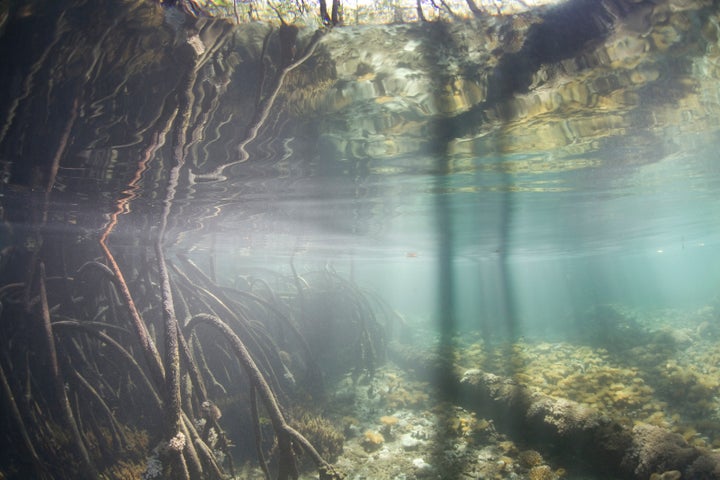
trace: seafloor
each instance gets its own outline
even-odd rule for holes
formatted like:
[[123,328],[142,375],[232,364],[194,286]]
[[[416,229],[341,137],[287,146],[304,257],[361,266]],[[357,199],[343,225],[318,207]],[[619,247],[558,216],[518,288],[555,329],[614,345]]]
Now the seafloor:
[[[477,334],[465,333],[452,340],[455,371],[461,376],[463,371],[476,369],[510,378],[519,384],[558,399],[568,399],[597,410],[623,425],[650,424],[680,435],[691,445],[716,454],[720,449],[720,351],[717,309],[711,306],[688,312],[667,309],[641,312],[614,306],[601,306],[589,317],[594,323],[565,341],[525,337],[513,342],[486,343]],[[472,411],[444,398],[420,363],[402,369],[405,350],[433,356],[439,345],[430,334],[418,334],[415,329],[414,341],[392,345],[389,349],[396,352],[372,378],[342,378],[322,408],[324,414],[344,436],[344,448],[334,462],[350,479],[522,479],[533,480],[610,478],[582,468],[583,459],[560,453],[537,441],[528,442],[520,435],[507,435],[488,412]],[[264,479],[259,470],[248,464],[236,478]],[[652,480],[680,479],[679,471],[652,472]],[[302,478],[315,478],[315,471]]]

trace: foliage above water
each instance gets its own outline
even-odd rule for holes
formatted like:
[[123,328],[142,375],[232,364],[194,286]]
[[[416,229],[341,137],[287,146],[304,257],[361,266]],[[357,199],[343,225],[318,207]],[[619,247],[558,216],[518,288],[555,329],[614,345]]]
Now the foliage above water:
[[276,21],[280,19],[289,23],[299,21],[310,25],[315,24],[327,23],[327,16],[332,16],[332,10],[337,10],[337,22],[330,22],[347,25],[361,25],[399,23],[420,21],[447,20],[483,16],[516,14],[540,6],[559,3],[558,0],[478,0],[472,1],[450,0],[438,2],[430,0],[348,0],[344,1],[332,0],[300,0],[279,2],[267,0],[207,0],[203,2],[196,0],[159,0],[166,5],[176,5],[188,12],[198,15],[207,15],[232,19],[238,23],[257,21]]

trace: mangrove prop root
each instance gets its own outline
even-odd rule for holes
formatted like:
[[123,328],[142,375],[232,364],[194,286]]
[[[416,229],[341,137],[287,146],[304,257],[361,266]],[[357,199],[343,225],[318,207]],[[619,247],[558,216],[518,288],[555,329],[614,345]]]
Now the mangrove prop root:
[[184,337],[179,332],[178,338],[182,360],[186,365],[192,383],[196,389],[200,404],[207,400],[207,390],[197,365],[192,355],[188,344]]
[[[198,452],[201,452],[206,460],[207,460],[216,478],[225,478],[222,471],[220,467],[217,463],[214,455],[208,446],[208,445],[199,438],[195,440],[195,446]],[[232,476],[232,470],[231,473]]]
[[50,364],[50,373],[55,388],[56,402],[63,422],[71,434],[74,449],[85,467],[84,475],[88,478],[97,478],[97,473],[85,445],[71,408],[63,380],[60,373],[50,317],[45,280],[45,267],[43,262],[39,262],[39,274],[40,296],[43,331]]
[[6,405],[9,405],[12,418],[16,425],[22,439],[23,446],[27,451],[31,459],[37,478],[49,478],[48,474],[43,463],[42,463],[38,454],[34,447],[14,397],[13,393],[1,364],[0,367],[0,382]]
[[198,314],[193,317],[184,329],[185,336],[189,335],[196,326],[202,323],[209,325],[219,330],[229,341],[234,352],[239,359],[249,378],[253,388],[255,388],[269,416],[277,438],[279,457],[279,469],[278,480],[285,480],[289,478],[298,478],[296,459],[292,446],[294,442],[301,446],[310,456],[320,470],[324,472],[334,472],[333,467],[323,459],[311,443],[286,422],[276,398],[269,385],[255,363],[242,341],[228,325],[215,316],[204,314]]
[[201,458],[217,478],[225,478],[222,470],[218,464],[215,456],[195,427],[193,423],[185,413],[183,413],[183,419],[186,434],[191,441],[187,446],[191,454],[190,458],[193,462],[197,461],[199,465]]
[[125,191],[125,195],[117,201],[115,211],[111,214],[110,219],[98,241],[111,271],[113,281],[127,307],[136,334],[138,338],[155,384],[159,387],[164,384],[165,374],[162,362],[158,350],[149,333],[148,329],[137,308],[123,274],[107,244],[108,239],[118,222],[118,217],[127,211],[128,203],[135,198],[137,186],[150,161],[157,150],[164,144],[166,136],[173,124],[178,110],[169,108],[170,112],[163,128],[154,135],[140,162],[133,178]]
[[262,448],[262,441],[263,443],[262,432],[260,426],[260,422],[257,398],[257,392],[255,388],[251,386],[251,396],[250,400],[251,404],[251,410],[256,451],[260,466],[265,476],[266,480],[270,480],[270,475],[267,463]]
[[174,310],[169,278],[163,252],[161,246],[157,244],[156,251],[161,281],[162,306],[165,329],[165,352],[166,392],[165,399],[167,434],[172,438],[179,430],[181,422],[181,391],[180,384],[181,380],[178,335],[178,326]]
[[[212,305],[206,302],[204,302],[211,311],[215,313],[218,309],[222,312],[219,316],[233,322],[245,337],[251,348],[266,373],[276,388],[280,389],[280,384],[271,362],[266,353],[266,349],[262,348],[261,333],[256,332],[252,327],[252,322],[240,309],[235,313],[225,302],[226,298],[222,299],[206,288],[196,284],[180,269],[176,265],[172,265],[175,272],[188,290],[198,292],[211,301]],[[197,270],[192,270],[200,276],[201,281],[208,278],[201,271]]]
[[88,392],[93,399],[99,406],[108,419],[113,439],[113,446],[117,449],[125,448],[128,443],[127,439],[124,434],[122,429],[115,418],[111,410],[94,387],[76,370],[73,370],[73,375]]
[[[173,303],[172,289],[163,249],[163,243],[169,216],[173,203],[181,170],[185,162],[184,148],[191,112],[191,106],[193,99],[192,87],[196,80],[199,63],[196,63],[182,80],[183,93],[178,96],[178,104],[173,122],[177,125],[172,147],[172,155],[175,163],[169,173],[160,224],[154,244],[160,283],[161,302],[165,344],[165,383],[164,396],[166,413],[165,418],[165,433],[170,440],[171,449],[174,453],[172,474],[175,479],[189,479],[190,475],[183,454],[186,435],[181,432],[184,428],[182,417],[180,354],[178,340],[179,330]],[[176,448],[171,448],[175,441],[181,435],[183,440],[183,445]]]
[[130,315],[135,332],[138,338],[151,372],[154,382],[159,386],[164,384],[165,374],[161,359],[158,351],[149,333],[146,325],[139,313],[120,268],[105,242],[106,238],[109,233],[109,228],[103,235],[99,242],[110,268],[113,272],[116,284]]
[[[268,92],[263,97],[263,92],[266,79],[264,73],[261,79],[257,96],[258,101],[252,118],[246,129],[243,141],[236,147],[240,158],[220,165],[212,172],[194,175],[196,179],[212,179],[221,178],[225,170],[239,164],[247,162],[250,158],[250,154],[246,148],[257,138],[260,131],[269,118],[273,105],[279,96],[280,92],[289,73],[307,61],[313,54],[320,40],[325,33],[324,29],[318,29],[297,59],[283,66],[279,69],[269,85]],[[266,37],[267,42],[272,31]],[[263,48],[263,59],[265,51]]]
[[178,449],[171,448],[172,454],[171,462],[173,466],[172,470],[173,478],[181,480],[190,480],[190,473],[186,462],[184,457],[182,448]]
[[76,329],[82,331],[91,336],[95,336],[107,345],[115,349],[128,363],[140,378],[150,394],[154,405],[160,411],[162,411],[162,402],[155,388],[143,369],[137,362],[131,353],[113,338],[98,328],[107,328],[107,325],[99,324],[91,324],[88,322],[80,322],[73,320],[62,320],[53,322],[53,327],[60,332],[66,329]]
[[186,441],[183,453],[183,461],[185,462],[185,456],[189,462],[186,462],[187,470],[191,473],[193,478],[203,478],[203,467],[197,450],[195,447],[194,439],[198,437],[198,435],[192,423],[184,412],[181,412],[181,420],[180,431],[184,434]]
[[[318,380],[318,385],[322,385],[322,380],[319,367],[305,336],[301,332],[299,328],[289,315],[284,313],[274,304],[250,292],[222,287],[218,287],[253,301],[275,315],[280,320],[288,327],[298,340],[308,362],[309,374],[315,377],[314,379]],[[264,280],[256,279],[261,281],[266,285],[268,284]],[[301,319],[303,314],[301,310]]]
[[[272,339],[266,333],[264,329],[257,330],[252,328],[252,323],[241,307],[237,312],[228,307],[234,303],[215,282],[210,278],[191,260],[185,255],[178,255],[179,258],[197,278],[200,285],[194,284],[187,274],[177,266],[173,265],[174,271],[179,274],[184,283],[196,290],[205,293],[228,317],[220,315],[224,318],[235,320],[252,343],[251,347],[255,347],[256,354],[275,388],[282,389],[272,363],[266,354],[267,348],[263,348],[261,343],[263,339],[268,343],[273,344],[271,350],[278,351]],[[235,290],[231,291],[253,301],[277,317],[293,334],[297,339],[304,353],[308,366],[308,375],[318,386],[322,386],[322,376],[307,341],[293,321],[273,304],[251,293]]]
[[201,368],[204,375],[209,378],[212,387],[214,392],[220,392],[224,395],[227,395],[227,390],[224,385],[219,382],[210,368],[207,363],[202,345],[194,333],[191,338],[193,352],[197,352],[194,354]]

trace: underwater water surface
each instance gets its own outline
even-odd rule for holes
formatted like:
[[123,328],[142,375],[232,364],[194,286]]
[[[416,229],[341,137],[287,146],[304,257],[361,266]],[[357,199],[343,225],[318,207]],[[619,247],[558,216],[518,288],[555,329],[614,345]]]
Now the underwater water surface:
[[347,7],[344,19],[317,17],[318,6],[234,2],[204,12],[142,0],[67,1],[48,7],[37,2],[3,7],[0,28],[0,218],[0,377],[2,388],[0,478],[318,478],[693,479],[720,479],[720,97],[720,11],[712,1],[506,2],[417,2],[418,7],[376,2],[374,17],[360,6]]

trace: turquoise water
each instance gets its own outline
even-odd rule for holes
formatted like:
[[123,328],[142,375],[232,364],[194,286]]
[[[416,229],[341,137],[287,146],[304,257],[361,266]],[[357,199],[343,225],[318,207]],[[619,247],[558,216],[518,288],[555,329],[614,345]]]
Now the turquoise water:
[[[503,302],[512,302],[519,322],[551,330],[554,324],[562,329],[565,320],[597,304],[621,304],[639,308],[696,309],[715,301],[720,278],[718,213],[720,206],[716,193],[719,179],[710,144],[663,158],[648,159],[649,165],[627,167],[614,165],[615,159],[598,156],[599,166],[579,172],[498,175],[481,170],[484,165],[514,162],[514,158],[477,158],[466,160],[476,170],[443,175],[391,173],[375,176],[364,186],[370,193],[356,200],[336,199],[316,200],[317,186],[293,195],[292,211],[309,212],[307,219],[279,225],[283,232],[298,232],[274,237],[271,231],[258,233],[264,243],[244,255],[265,255],[281,267],[290,255],[311,265],[328,263],[340,270],[351,271],[358,282],[383,293],[398,310],[426,318],[442,314],[438,306],[442,267],[449,269],[453,284],[452,295],[459,326],[470,328],[489,322],[502,324]],[[240,262],[247,257],[233,255],[232,240],[217,236],[215,248]],[[269,210],[286,208],[286,200],[269,198]],[[333,184],[336,179],[320,177],[319,185]],[[688,143],[683,136],[676,143]]]

